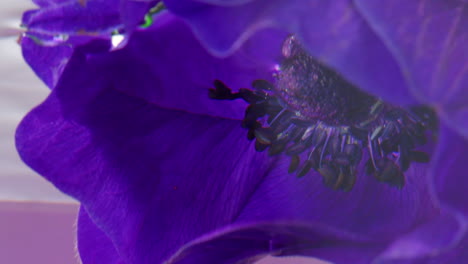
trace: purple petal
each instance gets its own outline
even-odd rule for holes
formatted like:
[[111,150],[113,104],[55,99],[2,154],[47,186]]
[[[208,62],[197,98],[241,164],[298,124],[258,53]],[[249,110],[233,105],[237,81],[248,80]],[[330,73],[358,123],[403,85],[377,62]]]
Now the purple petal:
[[467,220],[468,218],[468,204],[464,198],[466,195],[466,186],[468,186],[467,168],[468,160],[468,140],[459,135],[452,129],[443,125],[440,134],[440,143],[434,159],[437,161],[434,167],[431,171],[434,179],[434,187],[438,198],[442,204],[452,210],[458,211],[462,213]]
[[450,254],[453,249],[459,246],[462,239],[467,235],[466,220],[456,216],[451,212],[443,214],[420,226],[413,231],[401,237],[394,242],[377,258],[381,263],[403,263],[406,261],[428,260],[434,258],[439,258],[446,254]]
[[[371,177],[360,177],[353,191],[348,193],[337,192],[324,187],[318,174],[312,174],[300,179],[286,173],[288,160],[266,157],[265,153],[256,152],[238,121],[191,114],[182,111],[166,110],[139,98],[130,96],[122,91],[129,91],[135,85],[127,80],[126,72],[132,73],[132,65],[119,65],[113,57],[124,58],[125,50],[100,55],[98,42],[83,54],[84,47],[77,49],[50,97],[24,119],[17,132],[17,147],[24,161],[63,191],[82,202],[94,223],[107,234],[124,260],[133,263],[158,263],[168,258],[184,245],[206,234],[236,224],[255,224],[272,221],[317,223],[335,230],[342,239],[352,238],[356,240],[385,243],[402,233],[412,230],[415,225],[428,220],[437,214],[425,184],[425,166],[415,165],[408,172],[408,183],[403,191],[378,183]],[[191,33],[181,30],[171,32],[173,37]],[[181,22],[166,20],[168,28]],[[122,67],[128,71],[116,71]],[[155,52],[153,56],[162,56]]]
[[450,264],[459,264],[465,263],[468,258],[468,236],[465,236],[458,244],[449,250],[444,252],[444,253],[433,256],[428,256],[414,259],[386,259],[378,263],[387,264],[439,264],[443,263]]
[[159,1],[143,1],[121,0],[119,4],[114,1],[100,0],[78,1],[58,1],[38,0],[34,2],[42,8],[25,12],[23,16],[23,26],[28,28],[21,41],[23,56],[35,73],[51,88],[55,86],[62,71],[71,55],[74,47],[82,45],[97,38],[105,38],[110,39],[112,31],[125,28],[126,38],[140,24],[147,11]]
[[160,0],[142,0],[138,1],[132,0],[124,0],[120,1],[120,5],[119,10],[122,23],[124,24],[127,32],[132,32],[136,28],[142,23],[143,18],[150,8],[156,5]]
[[64,2],[63,0],[33,0],[33,1],[37,6],[42,7],[47,7],[53,5],[57,5]]
[[[302,255],[322,258],[337,264],[344,263],[366,263],[376,255],[382,249],[384,245],[376,244],[367,244],[362,242],[354,241],[350,242],[343,239],[342,235],[333,234],[333,230],[328,230],[320,226],[293,224],[283,224],[261,223],[256,225],[246,226],[236,226],[204,236],[192,242],[184,247],[171,258],[169,262],[180,264],[215,263],[223,263],[227,264],[242,263],[253,263],[253,261],[264,257],[266,253],[275,256]],[[211,249],[209,254],[207,254],[207,249]]]
[[461,263],[465,262],[468,258],[468,235],[464,235],[466,236],[453,248],[449,251],[441,255],[434,258],[429,259],[429,261],[423,263],[428,264],[451,263]]
[[267,0],[245,1],[239,1],[220,4],[220,1],[209,1],[209,3],[191,0],[169,0],[165,2],[171,11],[185,18],[193,28],[198,38],[214,53],[220,55],[228,54],[240,47],[243,42],[255,32],[260,29],[268,27],[277,27],[296,34],[305,44],[311,54],[337,70],[347,79],[359,87],[381,97],[390,102],[401,104],[410,104],[415,102],[409,91],[399,67],[392,55],[382,41],[374,32],[356,10],[350,0],[328,1],[296,0],[278,1],[272,2]]
[[[462,263],[457,261],[464,259],[458,256],[461,252],[460,248],[466,247],[466,243],[468,235],[468,207],[464,198],[468,184],[466,173],[466,165],[468,162],[468,144],[467,140],[445,125],[442,125],[438,148],[435,153],[432,170],[429,175],[432,181],[429,183],[433,186],[434,198],[436,203],[440,203],[443,209],[442,214],[394,242],[380,257],[383,263],[405,263],[413,258],[415,263]],[[454,260],[445,262],[447,258]]]
[[87,48],[89,53],[102,52],[107,52],[111,49],[111,44],[109,40],[105,38],[82,36],[74,36],[68,39],[67,43],[57,43],[53,40],[48,41],[49,37],[43,36],[40,40],[36,37],[31,35],[26,35],[21,38],[21,44],[23,57],[36,74],[49,88],[53,89],[61,77],[64,69],[67,65],[70,58],[74,50],[73,45],[78,46],[88,44]]
[[362,178],[353,193],[337,193],[324,187],[316,173],[301,180],[286,174],[286,164],[280,163],[255,151],[237,122],[160,109],[112,90],[102,91],[90,103],[61,108],[60,104],[76,98],[81,91],[73,87],[58,86],[46,102],[32,112],[19,127],[17,135],[18,149],[24,161],[66,193],[78,199],[85,206],[95,222],[111,239],[124,259],[131,263],[158,263],[174,254],[176,250],[197,237],[235,223],[254,223],[275,221],[298,222],[319,222],[338,230],[341,237],[349,237],[348,232],[358,239],[385,242],[434,214],[427,192],[424,188],[422,173],[410,174],[414,182],[409,182],[405,190],[399,191],[375,182],[372,178]]
[[465,45],[468,41],[468,7],[465,3],[453,1],[420,0],[416,1],[392,0],[376,2],[372,1],[358,0],[356,5],[368,21],[372,28],[381,38],[392,53],[405,75],[405,79],[413,93],[423,103],[435,105],[440,111],[442,118],[446,119],[451,127],[468,138],[468,50]]
[[[168,262],[180,264],[189,263],[245,263],[262,258],[267,254],[277,256],[302,255],[325,259],[337,264],[343,263],[364,263],[375,257],[383,248],[386,244],[369,244],[355,241],[350,237],[350,241],[344,240],[342,236],[337,234],[332,230],[328,230],[322,226],[302,225],[298,224],[263,223],[259,224],[234,226],[205,235],[187,244],[171,257]],[[110,239],[92,221],[84,208],[80,208],[78,223],[78,247],[83,263],[119,263],[120,260]],[[209,248],[211,254],[206,254]]]
[[[233,101],[228,103],[214,100],[208,97],[208,89],[213,87],[213,80],[220,79],[235,90],[244,87],[251,88],[251,81],[258,79],[270,79],[275,64],[280,59],[280,48],[285,35],[274,31],[268,31],[259,33],[241,49],[228,58],[224,59],[213,57],[202,48],[185,23],[169,14],[165,14],[158,17],[153,26],[147,30],[135,32],[131,39],[124,48],[109,55],[106,62],[112,70],[103,73],[120,83],[117,88],[126,93],[140,98],[166,108],[183,110],[194,113],[225,117],[232,119],[242,119],[244,115],[245,103],[241,101]],[[270,43],[267,48],[261,43]],[[115,78],[115,76],[125,76],[125,78]]]
[[53,46],[38,45],[34,40],[34,39],[28,36],[24,36],[21,40],[22,55],[25,60],[30,66],[36,74],[48,87],[52,88],[55,86],[73,51],[71,47],[67,45]]
[[92,221],[83,207],[80,208],[77,224],[77,238],[78,245],[77,245],[81,260],[85,264],[90,263],[102,263],[125,264],[123,262],[111,241]]
[[[89,218],[83,217],[83,239],[94,234],[107,246],[110,240],[124,260],[133,263],[157,263],[169,258],[181,248],[192,254],[200,254],[197,245],[207,234],[218,234],[203,242],[217,246],[225,238],[221,230],[232,229],[233,233],[227,234],[228,245],[240,246],[245,258],[267,251],[263,242],[256,248],[241,247],[254,242],[251,235],[264,223],[280,222],[292,227],[298,222],[322,227],[306,229],[322,241],[332,241],[319,250],[314,250],[314,246],[298,250],[297,254],[320,256],[338,262],[333,256],[338,252],[370,252],[353,256],[369,260],[387,243],[405,233],[427,240],[417,234],[418,229],[442,219],[439,225],[450,224],[450,219],[440,218],[438,207],[432,203],[432,194],[427,186],[426,166],[416,164],[407,172],[408,182],[404,189],[400,190],[378,183],[373,178],[360,175],[354,190],[346,194],[326,189],[316,173],[300,179],[286,173],[288,161],[282,158],[269,158],[253,149],[238,121],[212,117],[218,115],[232,118],[242,107],[229,110],[229,102],[212,102],[198,94],[209,88],[213,78],[225,79],[240,86],[249,84],[254,76],[267,76],[269,68],[276,59],[269,51],[257,56],[262,59],[245,62],[250,57],[249,48],[255,52],[263,42],[249,41],[249,46],[224,59],[217,59],[203,52],[182,22],[168,15],[161,15],[153,27],[146,31],[136,32],[125,48],[109,53],[107,41],[89,43],[76,49],[56,88],[48,99],[25,118],[17,132],[17,147],[24,161],[55,184],[58,188],[80,200],[89,214]],[[237,229],[232,227],[250,224],[246,240],[236,244]],[[90,244],[81,243],[82,254],[94,258],[101,257],[95,252],[87,252]],[[282,240],[292,242],[306,231],[301,230]],[[349,241],[364,243],[361,250],[353,248]],[[457,148],[454,144],[446,144],[448,149],[440,153],[449,153]],[[166,76],[176,70],[178,74],[165,81]],[[446,185],[441,184],[439,192],[444,196]],[[276,35],[266,31],[259,36],[268,37]],[[115,257],[110,247],[106,247],[111,257]],[[429,231],[437,231],[438,225],[434,225]],[[329,229],[335,232],[318,232]],[[195,101],[192,96],[200,96]]]
[[43,34],[62,34],[75,35],[79,34],[84,35],[88,34],[92,35],[109,34],[119,26],[120,22],[118,7],[114,1],[104,0],[99,0],[79,1],[71,0],[69,1],[53,2],[43,6],[39,9],[26,12],[23,17],[23,25],[28,28],[28,31]]
[[24,13],[22,22],[23,26],[27,27],[29,33],[53,35],[88,35],[95,36],[102,35],[110,37],[110,33],[116,30],[125,29],[127,34],[132,32],[137,26],[143,22],[143,19],[148,10],[157,4],[160,0],[138,0],[140,1],[128,0],[113,1],[111,0],[70,0],[66,1],[48,0],[36,0],[35,2],[40,8],[36,10],[31,10]]

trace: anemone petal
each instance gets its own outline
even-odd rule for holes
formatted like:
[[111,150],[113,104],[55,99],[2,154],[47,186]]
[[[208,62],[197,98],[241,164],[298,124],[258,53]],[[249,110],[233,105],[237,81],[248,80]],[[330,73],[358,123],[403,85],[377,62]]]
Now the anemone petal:
[[[94,41],[76,49],[56,87],[46,101],[31,112],[22,122],[17,131],[17,149],[25,162],[61,190],[79,200],[85,208],[90,218],[110,239],[123,260],[132,263],[159,263],[169,258],[185,245],[207,234],[235,225],[253,225],[276,222],[290,223],[301,222],[314,223],[335,230],[335,234],[344,240],[367,241],[384,244],[437,214],[437,209],[431,201],[425,183],[426,165],[415,165],[407,171],[408,180],[404,190],[399,190],[379,183],[374,179],[361,174],[352,193],[337,192],[325,187],[317,173],[312,173],[300,179],[287,174],[288,160],[281,156],[275,158],[256,152],[252,143],[248,141],[239,121],[163,108],[159,105],[129,94],[134,83],[127,81],[126,72],[133,74],[132,65],[116,63],[121,59],[125,62],[124,51],[106,52],[108,41]],[[155,89],[167,89],[173,86],[160,86],[145,78]],[[173,35],[191,34],[188,30],[172,31]],[[163,23],[178,25],[179,20],[170,19]],[[188,83],[180,87],[191,87]],[[119,71],[120,67],[128,71]]]
[[219,56],[224,56],[235,51],[251,36],[260,29],[274,27],[296,34],[305,45],[313,56],[321,60],[339,72],[349,81],[366,91],[379,96],[390,102],[404,105],[411,104],[415,102],[403,77],[401,70],[388,49],[357,11],[351,0],[326,1],[304,0],[285,0],[272,2],[267,0],[229,2],[229,6],[219,1],[169,0],[166,3],[168,9],[182,17],[190,24],[197,36],[211,52]]
[[25,35],[21,40],[22,56],[36,74],[49,88],[54,88],[73,51],[73,49],[69,46],[46,46],[38,44],[31,38]]
[[441,116],[452,128],[468,138],[468,50],[466,46],[468,39],[468,4],[457,1],[440,1],[432,0],[426,1],[422,0],[414,1],[381,1],[377,2],[361,0],[356,0],[356,5],[377,35],[382,39],[397,61],[412,92],[418,99],[422,103],[433,105],[437,108]]
[[106,0],[72,1],[38,0],[34,2],[41,8],[27,11],[23,15],[22,24],[27,30],[20,40],[24,58],[40,79],[50,88],[54,88],[72,52],[74,47],[82,45],[94,39],[111,39],[111,31],[126,28],[125,36],[129,36],[141,22],[146,13],[157,1],[135,1],[123,0],[118,3]]
[[462,213],[467,220],[468,218],[468,204],[464,198],[466,190],[465,187],[468,186],[468,179],[466,169],[466,164],[468,164],[468,141],[449,127],[443,124],[440,134],[440,143],[436,152],[434,166],[431,170],[431,176],[434,182],[435,194],[442,204],[452,210],[454,210]]
[[[451,241],[446,234],[454,234],[451,223],[454,214],[440,216],[440,209],[466,213],[465,205],[460,200],[463,185],[454,186],[455,182],[464,182],[461,172],[466,161],[461,154],[466,147],[459,135],[442,129],[439,153],[434,159],[435,193],[431,188],[427,164],[413,164],[406,173],[406,184],[402,191],[380,183],[361,172],[351,192],[338,192],[325,187],[318,173],[310,173],[299,179],[287,173],[289,160],[283,156],[272,157],[256,152],[239,122],[244,106],[208,100],[207,91],[214,79],[224,79],[233,87],[248,86],[252,80],[268,76],[272,66],[278,59],[276,50],[285,32],[264,31],[255,36],[227,58],[217,58],[204,51],[183,22],[167,13],[160,15],[151,28],[134,33],[124,48],[109,52],[109,40],[100,39],[77,46],[63,71],[58,67],[60,59],[52,57],[50,65],[34,61],[38,68],[55,67],[52,71],[37,71],[56,87],[46,101],[28,114],[17,130],[17,148],[23,160],[61,190],[79,200],[85,209],[80,214],[80,241],[96,235],[93,240],[79,242],[83,259],[96,260],[119,259],[131,263],[160,263],[169,259],[189,264],[191,259],[225,261],[243,260],[272,252],[271,241],[280,245],[281,255],[295,254],[319,257],[340,263],[344,261],[336,254],[367,263],[390,242],[390,253],[408,246],[406,238],[416,238],[435,249],[445,248]],[[421,230],[436,233],[441,225],[448,226],[443,241],[436,241],[421,234]],[[307,238],[318,244],[306,243],[306,248],[295,248]],[[225,255],[207,253],[207,248],[215,247]],[[423,256],[429,251],[418,251],[417,244],[409,244],[415,252]],[[104,244],[102,252],[92,246],[94,240]],[[273,40],[268,47],[262,49],[265,38]],[[48,58],[50,51],[40,49],[43,58]],[[443,167],[446,162],[456,164],[451,168]],[[298,228],[298,223],[305,223],[306,228]],[[62,71],[59,79],[52,76]]]
[[[213,100],[208,97],[208,90],[212,87],[214,79],[221,79],[231,87],[238,89],[244,87],[250,87],[252,82],[257,79],[270,79],[275,64],[280,58],[280,47],[285,35],[274,31],[262,32],[256,36],[241,49],[228,58],[222,59],[212,56],[203,49],[183,21],[169,14],[164,14],[157,19],[152,27],[145,31],[135,32],[125,47],[112,53],[107,62],[114,76],[125,76],[125,78],[114,78],[116,82],[125,82],[117,87],[127,94],[132,95],[166,108],[183,110],[188,112],[234,119],[243,119],[245,104],[239,100],[227,103]],[[270,44],[266,47],[262,44]]]
[[39,9],[26,12],[23,18],[23,24],[28,30],[43,34],[65,34],[72,35],[79,34],[83,35],[88,34],[92,35],[109,34],[119,26],[120,22],[118,7],[113,1],[103,0],[77,1],[69,1],[51,2]]

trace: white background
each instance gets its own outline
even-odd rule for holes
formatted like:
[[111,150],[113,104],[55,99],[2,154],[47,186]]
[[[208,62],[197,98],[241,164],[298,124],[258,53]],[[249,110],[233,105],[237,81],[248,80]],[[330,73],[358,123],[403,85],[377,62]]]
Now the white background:
[[0,7],[0,129],[0,200],[64,202],[73,202],[73,200],[58,191],[49,183],[35,173],[20,161],[14,145],[14,132],[19,122],[26,113],[45,98],[49,92],[47,88],[34,74],[22,59],[20,47],[16,41],[20,32],[19,27],[22,11],[34,8],[33,4],[26,0],[0,0]]

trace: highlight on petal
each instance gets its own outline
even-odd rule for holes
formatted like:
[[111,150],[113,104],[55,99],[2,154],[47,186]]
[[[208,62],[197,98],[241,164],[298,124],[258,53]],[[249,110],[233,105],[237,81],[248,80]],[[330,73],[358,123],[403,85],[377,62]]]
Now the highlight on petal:
[[395,1],[391,0],[378,2],[362,0],[357,0],[356,5],[359,11],[379,37],[383,40],[402,70],[406,81],[412,92],[420,102],[433,105],[438,108],[443,119],[456,131],[468,139],[468,50],[465,45],[468,41],[468,7],[467,2],[427,0],[407,1],[401,0]]
[[460,263],[464,263],[467,258],[468,260],[468,236],[465,236],[458,244],[449,250],[439,254],[423,257],[415,259],[401,259],[397,258],[393,259],[383,259],[377,263],[388,264],[415,264],[413,263],[429,264],[452,263],[456,264]]
[[49,88],[54,88],[73,51],[71,47],[67,45],[55,46],[49,46],[36,43],[34,38],[26,36],[21,38],[21,45],[23,57],[36,74]]
[[109,40],[105,38],[84,36],[73,36],[67,39],[67,43],[56,43],[55,40],[43,35],[43,39],[38,39],[36,36],[30,35],[25,35],[21,37],[21,45],[23,57],[36,74],[49,88],[53,89],[57,84],[74,51],[74,46],[78,46],[88,44],[87,50],[92,53],[97,52],[106,52],[110,50],[111,44]]
[[118,28],[120,24],[118,5],[115,1],[103,0],[88,0],[82,1],[70,0],[68,1],[53,2],[44,7],[44,5],[39,9],[26,12],[23,17],[23,25],[31,32],[53,35],[59,34],[76,35],[94,35],[109,34]]
[[54,5],[57,5],[64,2],[63,0],[33,0],[33,1],[37,6],[42,7],[46,7]]
[[444,212],[444,213],[419,227],[413,231],[402,236],[391,244],[377,259],[377,263],[403,263],[406,261],[429,260],[435,256],[439,257],[447,254],[451,254],[450,252],[458,247],[463,246],[461,243],[467,234],[467,225],[466,220],[459,216],[453,214],[453,212]]
[[58,1],[38,0],[34,2],[41,8],[35,10],[31,10],[24,13],[22,24],[31,33],[47,35],[58,35],[58,34],[71,36],[76,35],[108,36],[115,31],[125,30],[130,34],[144,19],[145,14],[160,1],[158,0],[140,0],[142,1],[126,0],[115,1],[107,0],[72,0]]
[[311,54],[324,62],[342,74],[346,79],[364,90],[379,96],[390,102],[403,105],[414,104],[415,100],[409,90],[398,64],[381,39],[375,33],[357,11],[352,1],[348,0],[326,1],[304,0],[292,0],[274,1],[262,0],[230,2],[226,4],[217,1],[173,0],[164,1],[169,10],[184,18],[192,27],[197,36],[212,53],[222,56],[229,54],[240,47],[247,39],[260,29],[273,27],[281,29],[294,34],[305,44]]
[[24,12],[22,26],[27,28],[21,39],[21,44],[24,58],[35,72],[50,88],[54,87],[75,46],[84,44],[95,39],[111,39],[115,32],[119,32],[126,39],[142,21],[147,11],[158,2],[158,0],[144,1],[120,0],[122,1],[92,0],[78,1],[74,0],[64,1],[38,0],[34,2],[41,8]]
[[[214,57],[203,49],[183,21],[169,14],[163,14],[154,22],[153,26],[143,31],[136,31],[125,47],[113,52],[106,57],[109,70],[102,73],[115,82],[116,89],[166,108],[185,110],[189,112],[208,115],[225,117],[231,119],[243,119],[245,103],[238,101],[226,104],[208,98],[208,90],[212,87],[214,79],[222,79],[228,84],[236,88],[251,87],[252,82],[257,79],[270,79],[273,71],[281,56],[280,49],[283,39],[287,35],[272,30],[261,32],[249,41],[240,49],[228,58],[223,59]],[[267,47],[262,43],[270,43]],[[126,76],[120,79],[116,76]],[[89,79],[92,77],[83,77]]]

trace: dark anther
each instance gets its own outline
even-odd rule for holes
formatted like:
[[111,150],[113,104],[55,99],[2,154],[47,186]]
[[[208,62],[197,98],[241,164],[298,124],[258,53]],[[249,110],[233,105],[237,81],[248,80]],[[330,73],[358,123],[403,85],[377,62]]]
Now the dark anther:
[[406,150],[401,152],[400,151],[399,163],[401,171],[405,172],[406,171],[409,169],[411,163],[411,159],[410,161],[409,156]]
[[349,126],[349,130],[352,136],[362,141],[363,141],[367,140],[368,132],[368,130],[355,127],[351,126],[350,128]]
[[429,107],[425,106],[415,106],[410,108],[410,111],[416,115],[423,123],[423,125],[431,130],[435,131],[438,127],[438,119],[437,119],[435,111]]
[[397,121],[402,118],[405,114],[401,109],[393,109],[385,113],[384,117],[386,120],[393,121]]
[[268,154],[271,156],[273,156],[281,154],[284,150],[287,142],[275,141],[277,142],[273,142],[268,150]]
[[[379,181],[400,188],[404,186],[406,180],[404,174],[414,162],[427,163],[430,159],[428,153],[419,150],[431,139],[436,138],[437,119],[433,110],[424,106],[405,108],[392,105],[360,90],[345,80],[335,72],[311,57],[292,36],[284,42],[282,51],[285,58],[274,77],[276,81],[254,80],[250,89],[241,88],[235,93],[219,80],[214,80],[214,88],[208,90],[210,98],[221,100],[243,99],[248,105],[241,126],[247,130],[247,138],[254,141],[256,151],[266,151],[271,156],[283,154],[290,157],[288,173],[295,173],[297,177],[302,177],[312,171],[320,174],[325,185],[335,190],[350,191],[354,186],[358,173],[372,175]],[[364,172],[359,171],[364,166]]]
[[356,178],[355,174],[350,167],[344,166],[338,166],[331,164],[325,164],[320,168],[318,168],[318,171],[322,177],[324,184],[329,187],[335,190],[340,190],[347,191],[351,190],[354,185]]
[[257,139],[255,142],[255,150],[260,152],[265,150],[267,149],[269,145],[267,144],[262,143],[262,142]]
[[373,174],[379,181],[385,182],[391,185],[395,186],[399,188],[403,187],[405,180],[404,176],[397,164],[396,164],[392,161],[388,159],[381,159],[376,162],[377,167]]
[[312,161],[305,161],[301,168],[299,170],[297,174],[297,178],[298,177],[300,178],[304,176],[312,169],[313,165]]
[[296,171],[300,163],[300,159],[299,156],[296,155],[291,157],[290,165],[288,169],[288,173],[292,173]]
[[251,140],[255,139],[255,131],[260,128],[261,128],[261,126],[260,122],[256,121],[254,122],[249,124],[248,127],[243,121],[241,126],[248,129],[247,135],[247,139],[251,141]]
[[269,82],[265,80],[260,79],[258,80],[253,81],[252,86],[255,89],[270,91],[273,90],[274,86]]
[[412,161],[420,163],[428,163],[430,159],[429,155],[427,153],[420,151],[410,151],[409,153],[409,157],[411,160]]
[[211,99],[226,100],[232,100],[240,98],[240,95],[236,93],[235,94],[222,82],[218,80],[215,80],[214,83],[215,88],[213,89],[209,89],[209,96]]
[[309,143],[302,142],[298,142],[288,147],[285,152],[286,154],[291,156],[293,155],[297,155],[302,153],[309,148],[311,144],[309,139]]
[[379,115],[384,109],[385,107],[384,103],[380,100],[378,100],[371,108],[369,112],[371,114],[369,115],[375,116]]
[[343,153],[344,153],[349,157],[349,161],[353,164],[357,164],[361,161],[362,155],[362,150],[360,146],[356,144],[346,144],[344,147]]
[[268,145],[270,145],[272,142],[274,138],[274,135],[271,129],[261,127],[255,130],[255,136],[257,140],[258,141],[263,144]]
[[338,153],[333,157],[333,161],[337,164],[343,166],[348,166],[352,164],[352,161],[350,156],[344,153]]
[[320,164],[321,159],[321,155],[322,149],[319,147],[316,148],[311,151],[308,156],[310,161],[312,162],[312,169],[313,167],[316,171],[321,165],[321,162]]
[[327,151],[329,153],[339,153],[341,148],[342,140],[342,138],[338,135],[334,135],[336,136],[332,136],[329,140]]

